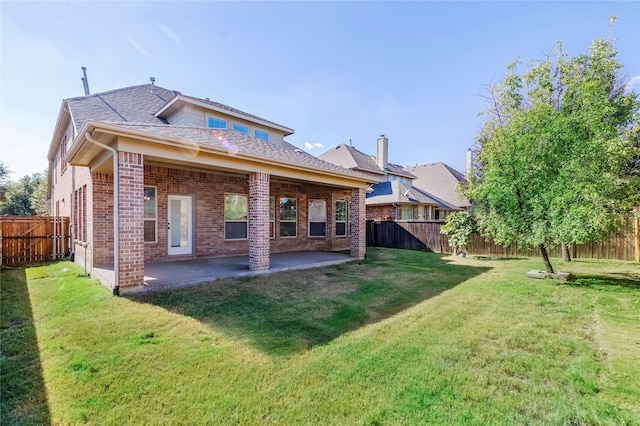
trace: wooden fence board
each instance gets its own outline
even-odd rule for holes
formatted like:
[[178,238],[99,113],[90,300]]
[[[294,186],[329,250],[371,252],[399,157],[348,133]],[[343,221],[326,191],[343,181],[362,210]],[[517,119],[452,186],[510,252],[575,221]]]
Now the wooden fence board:
[[70,247],[70,221],[68,217],[38,216],[19,217],[15,216],[0,216],[2,266],[15,266],[59,259],[66,255]]
[[[440,232],[441,222],[385,221],[367,221],[367,246],[396,248],[416,250],[423,250],[447,253],[453,253],[448,243],[448,237]],[[612,235],[600,242],[591,242],[571,247],[573,258],[580,258],[616,259],[620,260],[633,261],[637,259],[638,233],[631,230],[616,235]],[[515,244],[505,247],[500,246],[486,240],[478,234],[473,234],[467,248],[467,252],[474,255],[504,257],[539,256],[538,248],[530,248],[524,249]],[[562,257],[561,247],[557,247],[549,251],[550,257]]]

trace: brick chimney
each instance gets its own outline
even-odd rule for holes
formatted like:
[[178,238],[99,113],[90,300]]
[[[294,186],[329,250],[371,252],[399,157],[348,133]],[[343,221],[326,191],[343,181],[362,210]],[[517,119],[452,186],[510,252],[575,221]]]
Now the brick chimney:
[[377,140],[377,157],[376,155],[377,166],[381,169],[387,168],[388,164],[388,139],[384,135],[380,135],[380,136]]

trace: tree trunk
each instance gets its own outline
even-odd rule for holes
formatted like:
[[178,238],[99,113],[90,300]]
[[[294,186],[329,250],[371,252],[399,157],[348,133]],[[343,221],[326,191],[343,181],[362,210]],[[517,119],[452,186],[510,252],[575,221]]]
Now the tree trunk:
[[547,274],[548,273],[555,273],[551,264],[545,247],[543,243],[540,246],[541,257],[542,256],[545,266]]
[[562,247],[563,259],[565,262],[571,262],[571,255],[569,250],[569,246],[568,246],[564,243],[562,243]]

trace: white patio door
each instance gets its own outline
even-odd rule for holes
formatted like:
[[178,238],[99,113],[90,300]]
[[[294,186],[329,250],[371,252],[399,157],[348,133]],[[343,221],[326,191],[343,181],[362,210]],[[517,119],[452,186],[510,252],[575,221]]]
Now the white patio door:
[[170,195],[168,197],[168,255],[189,254],[193,252],[193,235],[192,200],[191,196]]

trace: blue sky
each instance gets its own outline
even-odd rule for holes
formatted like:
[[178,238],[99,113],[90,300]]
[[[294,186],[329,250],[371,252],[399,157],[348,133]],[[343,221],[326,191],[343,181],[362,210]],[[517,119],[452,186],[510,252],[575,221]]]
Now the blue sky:
[[[376,138],[383,133],[389,138],[389,161],[404,166],[442,161],[462,172],[465,155],[484,119],[477,114],[485,108],[481,99],[486,84],[504,77],[505,65],[515,59],[540,59],[560,40],[569,55],[584,53],[596,37],[616,37],[623,74],[633,80],[636,92],[640,92],[640,2],[242,2],[0,2],[0,114],[1,159],[13,172],[12,179],[46,169],[48,148],[62,99],[83,95],[81,67],[86,65],[91,93],[146,83],[155,76],[157,85],[197,97],[206,97],[295,129],[288,141],[317,155],[341,143],[351,143],[360,150],[374,155]],[[610,29],[607,24],[612,14],[619,18]]]

